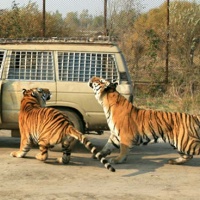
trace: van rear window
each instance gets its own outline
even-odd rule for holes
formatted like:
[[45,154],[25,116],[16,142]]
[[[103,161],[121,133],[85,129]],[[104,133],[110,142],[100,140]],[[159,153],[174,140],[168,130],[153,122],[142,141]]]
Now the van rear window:
[[98,53],[76,52],[58,52],[58,58],[59,76],[59,80],[62,81],[71,81],[88,82],[91,77],[93,76],[97,76],[105,78],[113,81],[118,79],[118,75],[115,57],[113,54]]

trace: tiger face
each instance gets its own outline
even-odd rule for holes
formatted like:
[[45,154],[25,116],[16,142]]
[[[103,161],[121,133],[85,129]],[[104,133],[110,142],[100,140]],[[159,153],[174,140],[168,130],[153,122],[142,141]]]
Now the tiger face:
[[24,89],[23,90],[23,96],[26,97],[32,97],[36,98],[39,103],[41,107],[45,107],[47,99],[48,100],[50,100],[51,96],[51,91],[50,93],[49,89],[45,88],[33,88],[28,90]]
[[117,82],[113,82],[113,83],[109,81],[99,77],[92,77],[89,82],[88,85],[89,83],[89,85],[93,90],[95,94],[96,99],[99,100],[100,100],[103,95],[104,94],[108,92],[109,90],[111,91],[115,91],[118,84]]

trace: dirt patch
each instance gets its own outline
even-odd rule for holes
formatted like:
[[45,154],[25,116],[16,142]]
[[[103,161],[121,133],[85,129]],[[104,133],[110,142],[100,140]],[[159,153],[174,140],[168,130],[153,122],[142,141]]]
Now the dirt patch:
[[[77,145],[72,155],[71,161],[69,165],[60,165],[55,163],[55,159],[61,156],[62,152],[50,152],[48,161],[44,163],[39,161],[34,158],[39,150],[35,148],[28,153],[26,158],[14,158],[9,156],[10,152],[19,149],[19,138],[11,138],[7,131],[0,131],[0,156],[1,160],[0,171],[0,198],[6,200],[17,200],[21,199],[26,200],[33,199],[46,200],[58,200],[62,199],[71,200],[81,199],[86,200],[102,200],[107,199],[114,200],[118,199],[135,200],[133,199],[142,200],[157,199],[168,200],[172,199],[193,200],[199,199],[200,193],[199,187],[200,179],[199,173],[200,171],[200,160],[198,155],[187,164],[179,166],[166,164],[168,159],[177,157],[177,153],[168,144],[156,144],[147,146],[135,147],[129,156],[126,164],[113,165],[116,169],[115,173],[108,171],[99,161],[91,159],[91,155],[81,144]],[[92,134],[88,136],[95,145],[101,149],[109,136],[109,131],[100,136]],[[117,149],[110,157],[118,155]]]

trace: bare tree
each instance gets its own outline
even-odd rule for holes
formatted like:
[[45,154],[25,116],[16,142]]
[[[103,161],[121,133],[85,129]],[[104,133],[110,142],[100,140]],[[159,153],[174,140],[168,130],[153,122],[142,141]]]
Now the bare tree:
[[120,36],[121,38],[123,34],[129,31],[132,27],[141,9],[141,5],[139,0],[111,0],[109,1],[108,2],[108,12],[107,10],[108,16],[108,27],[109,35]]

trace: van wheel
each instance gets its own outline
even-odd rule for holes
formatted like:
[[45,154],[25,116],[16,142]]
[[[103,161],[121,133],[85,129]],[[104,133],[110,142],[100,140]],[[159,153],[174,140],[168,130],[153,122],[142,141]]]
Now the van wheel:
[[[58,109],[61,111],[66,114],[73,123],[75,128],[79,131],[84,134],[85,132],[84,124],[80,116],[72,110],[70,109]],[[58,152],[62,151],[62,147],[61,144],[58,144],[54,146],[51,150],[52,151],[60,151]],[[70,144],[71,148],[72,149],[76,148],[76,146],[77,140],[75,140]]]
[[83,123],[83,122],[79,115],[70,109],[62,109],[61,111],[65,113],[73,123],[76,129],[83,133],[83,134],[85,133],[85,129]]

